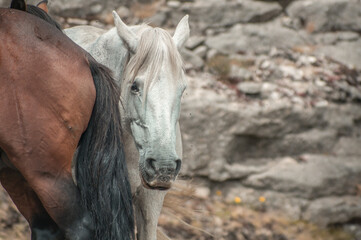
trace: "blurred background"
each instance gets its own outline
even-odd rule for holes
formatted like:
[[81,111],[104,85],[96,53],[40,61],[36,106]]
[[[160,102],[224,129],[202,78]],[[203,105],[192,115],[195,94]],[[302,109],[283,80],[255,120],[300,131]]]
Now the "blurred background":
[[[85,24],[107,29],[113,27],[112,10],[116,10],[125,23],[132,25],[144,22],[173,31],[176,24],[185,14],[189,14],[191,36],[182,52],[188,77],[188,87],[183,98],[181,120],[184,149],[183,179],[188,179],[195,190],[191,198],[187,197],[181,201],[188,210],[182,215],[163,214],[158,224],[173,239],[282,240],[361,240],[361,0],[184,0],[49,0],[50,13],[64,28]],[[0,193],[0,239],[29,239],[29,229],[1,188]],[[0,0],[0,6],[8,8],[10,0]],[[40,2],[35,0],[27,3]]]

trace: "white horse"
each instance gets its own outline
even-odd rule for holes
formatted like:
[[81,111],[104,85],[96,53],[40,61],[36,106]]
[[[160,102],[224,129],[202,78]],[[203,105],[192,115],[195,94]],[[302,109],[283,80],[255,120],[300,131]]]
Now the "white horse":
[[144,25],[129,27],[121,21],[117,13],[113,12],[115,27],[107,31],[89,26],[80,26],[66,29],[65,33],[74,41],[86,50],[98,61],[113,70],[121,88],[121,96],[120,107],[123,118],[123,136],[129,176],[132,190],[137,228],[137,236],[139,240],[156,240],[158,219],[166,192],[165,190],[170,189],[180,170],[182,154],[182,147],[179,123],[181,96],[186,87],[185,75],[179,50],[189,37],[188,15],[184,17],[177,26],[173,37],[165,30]]

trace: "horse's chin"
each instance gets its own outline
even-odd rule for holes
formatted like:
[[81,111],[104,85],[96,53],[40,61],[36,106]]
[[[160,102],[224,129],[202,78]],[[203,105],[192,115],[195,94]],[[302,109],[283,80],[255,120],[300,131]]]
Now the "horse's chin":
[[151,190],[155,190],[164,191],[169,190],[172,186],[172,182],[161,182],[154,180],[150,182],[148,182],[141,176],[142,185],[146,188]]

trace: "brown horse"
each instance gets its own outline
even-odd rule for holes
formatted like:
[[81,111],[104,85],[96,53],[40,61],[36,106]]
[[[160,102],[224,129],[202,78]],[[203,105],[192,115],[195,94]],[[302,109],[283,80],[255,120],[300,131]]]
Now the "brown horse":
[[[80,240],[101,239],[134,239],[134,224],[130,189],[121,138],[120,117],[118,106],[119,92],[107,68],[99,64],[55,27],[43,20],[22,11],[0,8],[0,180],[19,210],[29,223],[32,231],[32,239],[59,239]],[[71,171],[72,158],[77,147],[79,147],[77,158],[77,186],[73,181]]]

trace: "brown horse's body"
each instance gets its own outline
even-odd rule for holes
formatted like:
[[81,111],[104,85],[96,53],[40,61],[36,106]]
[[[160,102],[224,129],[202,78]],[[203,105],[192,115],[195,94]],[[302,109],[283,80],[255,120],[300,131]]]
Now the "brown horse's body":
[[6,166],[0,169],[0,181],[20,211],[28,221],[32,229],[32,239],[64,239],[65,235],[68,239],[93,239],[92,233],[93,227],[89,215],[82,203],[79,191],[73,182],[71,172],[71,164],[73,156],[82,135],[87,128],[96,98],[96,90],[86,53],[69,39],[64,34],[41,19],[20,11],[9,9],[0,9],[0,150],[7,156],[7,160],[2,159]]

